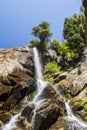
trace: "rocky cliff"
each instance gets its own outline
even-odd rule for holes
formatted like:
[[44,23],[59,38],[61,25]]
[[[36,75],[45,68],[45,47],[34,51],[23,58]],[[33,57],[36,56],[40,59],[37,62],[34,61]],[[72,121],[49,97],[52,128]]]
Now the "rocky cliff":
[[34,73],[33,74],[34,69],[33,62],[33,56],[32,49],[31,49],[27,47],[25,48],[16,48],[4,49],[0,49],[0,122],[1,122],[5,123],[9,121],[11,116],[11,110],[13,110],[22,99],[30,93],[28,92],[32,92],[32,88],[30,91],[29,85],[30,87],[33,83]]
[[[70,105],[72,109],[72,110],[76,115],[77,117],[82,119],[83,121],[87,122],[87,49],[85,49],[83,58],[82,59],[80,63],[80,66],[77,67],[71,71],[66,71],[55,75],[52,82],[47,85],[39,96],[40,99],[42,99],[42,103],[41,103],[36,111],[34,125],[33,129],[31,124],[33,115],[34,115],[35,104],[31,103],[31,100],[35,94],[36,86],[35,74],[33,56],[33,50],[30,48],[26,46],[27,47],[16,48],[4,49],[0,49],[0,127],[4,126],[6,124],[10,121],[11,117],[16,115],[21,112],[21,114],[19,115],[16,123],[17,127],[11,130],[62,130],[66,130],[67,128],[65,127],[66,121],[66,111],[65,104],[63,98],[64,97],[66,101],[70,99]],[[56,57],[56,54],[50,50],[49,50],[41,57],[45,64],[45,60],[46,58],[49,62],[50,60],[54,60],[59,64],[63,62],[61,58],[60,57]],[[53,86],[52,84],[54,84],[54,88]]]

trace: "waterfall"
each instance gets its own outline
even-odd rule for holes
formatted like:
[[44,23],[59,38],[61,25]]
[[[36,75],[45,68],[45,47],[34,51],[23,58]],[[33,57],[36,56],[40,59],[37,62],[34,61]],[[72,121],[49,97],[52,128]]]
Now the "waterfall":
[[33,48],[34,58],[34,63],[36,75],[37,88],[37,92],[35,96],[33,101],[31,102],[36,103],[36,101],[39,96],[42,92],[45,87],[46,87],[48,83],[43,80],[42,67],[40,60],[39,52],[38,51],[36,47]]
[[69,102],[71,101],[66,102],[65,98],[64,97],[61,93],[59,89],[58,90],[54,88],[56,92],[57,93],[61,96],[59,97],[64,100],[66,112],[66,121],[65,125],[66,123],[65,128],[66,126],[65,130],[87,130],[87,125],[82,121],[75,116],[74,115],[69,105]]
[[15,128],[16,128],[16,123],[18,119],[18,117],[22,114],[20,113],[16,115],[11,117],[11,120],[5,125],[1,127],[1,130],[11,130]]
[[[37,48],[33,48],[34,58],[35,71],[36,75],[37,89],[36,95],[35,96],[32,102],[30,103],[34,103],[36,106],[34,112],[34,114],[32,118],[32,122],[31,122],[34,127],[34,120],[36,112],[36,111],[38,107],[41,103],[42,101],[39,100],[38,102],[37,99],[42,92],[45,87],[46,87],[48,83],[44,81],[43,80],[42,68],[39,55]],[[21,114],[21,111],[20,113],[14,116],[12,116],[10,121],[5,125],[1,127],[1,130],[11,130],[17,127],[16,124],[17,120],[18,122],[18,118]]]
[[87,125],[85,124],[75,116],[73,114],[71,109],[69,105],[69,100],[67,103],[65,100],[65,104],[67,116],[67,121],[66,126],[67,124],[67,130],[87,130]]
[[36,47],[33,48],[34,58],[34,62],[36,75],[36,79],[43,80],[43,77],[41,64],[40,60],[39,53]]
[[32,102],[33,103],[36,105],[34,112],[34,114],[32,118],[32,121],[31,121],[33,128],[34,126],[34,121],[36,113],[36,111],[38,107],[41,103],[42,102],[39,98],[39,101],[37,100],[40,95],[45,87],[46,87],[48,83],[43,80],[42,66],[40,60],[39,52],[38,51],[36,47],[33,48],[34,58],[34,62],[36,77],[37,87],[37,91],[35,96]]
[[[41,65],[39,53],[37,49],[38,48],[33,48],[34,60],[35,71],[36,75],[37,91],[35,96],[31,103],[34,103],[36,106],[34,110],[34,115],[33,115],[31,123],[32,123],[33,129],[34,127],[34,123],[35,119],[36,111],[38,107],[42,102],[43,100],[38,99],[38,98],[42,92],[44,88],[49,84],[43,80],[42,66]],[[60,98],[61,98],[63,99],[65,103],[66,113],[67,113],[66,120],[66,130],[87,130],[87,125],[83,123],[83,122],[73,115],[72,111],[69,105],[69,102],[66,102],[64,97],[63,97],[59,91],[57,92],[58,91],[54,88],[56,92],[60,94]],[[16,122],[18,121],[18,117],[21,115],[21,111],[20,113],[14,116],[12,116],[11,120],[5,125],[1,127],[1,130],[11,130],[16,128]]]

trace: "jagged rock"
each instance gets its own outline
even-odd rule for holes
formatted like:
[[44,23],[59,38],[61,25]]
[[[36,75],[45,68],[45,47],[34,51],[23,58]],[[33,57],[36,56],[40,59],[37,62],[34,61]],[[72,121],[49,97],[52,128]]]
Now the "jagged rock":
[[[87,69],[85,65],[84,64],[84,63],[81,63],[82,72],[79,76],[78,73],[78,69],[76,68],[70,72],[67,76],[67,79],[69,83],[69,88],[72,96],[75,96],[82,92],[84,90],[87,83],[87,75],[86,77],[87,73]],[[87,61],[86,59],[85,63],[86,61]]]
[[[34,91],[36,86],[34,84],[35,81],[33,79],[34,75],[33,70],[34,70],[33,61],[33,56],[32,49],[28,48],[30,47],[27,47],[23,48],[12,48],[4,50],[2,48],[0,51],[0,82],[0,101],[3,102],[3,106],[2,109],[5,110],[10,110],[14,108],[20,101],[22,98],[26,96],[30,93]],[[31,81],[32,79],[32,83],[30,83]]]
[[21,114],[21,116],[23,116],[28,120],[26,121],[31,122],[32,117],[33,115],[33,111],[35,107],[35,105],[33,104],[29,104],[29,105],[25,107]]
[[19,102],[24,96],[25,98],[25,92],[26,94],[25,88],[21,87],[23,86],[18,85],[16,88],[14,88],[11,94],[3,105],[3,109],[6,110],[10,110],[14,108]]
[[65,73],[62,73],[57,76],[56,77],[55,79],[54,77],[54,83],[60,82],[62,80],[66,79],[68,72],[63,72]]
[[38,96],[37,101],[39,100],[46,99],[55,99],[56,100],[58,96],[58,95],[54,89],[55,88],[51,87],[51,84],[48,84],[43,90],[41,94],[41,95]]
[[79,97],[75,98],[72,99],[70,105],[71,103],[71,107],[75,114],[79,115],[83,120],[84,120],[84,119],[87,114],[87,106],[86,108],[87,104],[87,98],[77,98]]
[[61,80],[61,81],[55,84],[55,88],[57,92],[58,90],[58,92],[66,97],[69,97],[70,96],[69,85],[67,80]]
[[4,124],[2,123],[4,122],[0,121],[0,127]]
[[49,99],[50,100],[45,100],[45,101],[41,103],[36,111],[34,122],[34,130],[45,130],[49,128],[52,124],[56,122],[57,119],[61,114],[60,108],[57,102],[53,100]]
[[57,53],[53,50],[49,48],[47,50],[43,52],[41,57],[43,65],[44,64],[48,63],[46,62],[54,61],[61,65],[62,66],[66,65],[65,64],[61,56],[58,56]]
[[5,113],[0,113],[0,121],[4,123],[5,125],[8,121],[9,123],[9,121],[11,118],[11,114],[8,112],[3,112]]
[[84,119],[87,114],[87,112],[83,110],[79,111],[75,111],[76,114],[80,116],[80,119],[81,117],[84,121]]
[[32,127],[32,126],[26,119],[26,118],[21,116],[19,119],[19,121],[17,123],[17,128],[13,129],[14,130],[33,130]]
[[64,125],[65,127],[65,121],[64,117],[59,117],[55,123],[48,129],[51,130],[65,130]]

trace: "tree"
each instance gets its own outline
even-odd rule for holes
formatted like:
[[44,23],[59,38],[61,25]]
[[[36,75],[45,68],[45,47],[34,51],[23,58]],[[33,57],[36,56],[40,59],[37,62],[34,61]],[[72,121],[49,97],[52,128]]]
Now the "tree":
[[[50,31],[50,24],[48,22],[44,21],[45,22],[42,22],[38,25],[33,27],[32,29],[32,33],[31,34],[37,38],[37,39],[36,43],[38,42],[38,45],[36,44],[37,46],[42,46],[40,45],[43,44],[43,45],[48,43],[50,40],[51,35],[52,37],[52,33]],[[35,44],[35,39],[34,42]]]
[[69,44],[68,45],[70,50],[74,52],[75,53],[81,54],[83,50],[83,48],[85,45],[85,27],[84,29],[85,23],[85,18],[84,14],[78,14],[80,15],[74,14],[73,16],[69,18],[65,18],[64,24],[63,35],[65,40],[68,41]]
[[39,44],[37,40],[32,39],[31,41],[30,39],[30,43],[29,47],[33,48],[34,47],[38,46],[38,44]]
[[69,52],[68,42],[65,42],[61,44],[60,49],[60,53],[63,57],[67,57],[67,53]]
[[51,49],[55,50],[57,53],[58,55],[59,53],[60,45],[58,40],[55,39],[51,41],[50,44]]

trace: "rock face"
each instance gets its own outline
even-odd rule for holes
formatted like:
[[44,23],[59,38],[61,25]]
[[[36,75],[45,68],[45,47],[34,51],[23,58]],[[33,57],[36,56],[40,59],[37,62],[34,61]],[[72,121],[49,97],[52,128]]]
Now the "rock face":
[[[13,113],[14,115],[19,111],[20,113],[21,109],[22,108],[24,108],[20,116],[19,114],[18,121],[15,123],[17,124],[17,128],[13,128],[16,130],[29,130],[33,130],[31,123],[32,123],[32,119],[34,114],[35,105],[33,104],[29,104],[29,101],[26,101],[25,95],[26,96],[28,96],[28,100],[32,97],[33,93],[36,89],[36,82],[34,78],[35,73],[34,72],[33,52],[29,47],[24,47],[26,48],[16,48],[4,49],[0,49],[0,125],[4,126],[3,125],[9,122],[12,115]],[[61,107],[64,106],[64,103],[60,97],[56,92],[55,89],[50,85],[52,84],[48,84],[47,87],[44,88],[41,94],[38,98],[37,101],[42,100],[42,102],[38,107],[36,111],[36,113],[34,125],[34,130],[45,130],[52,126],[62,114],[63,116],[64,108]]]
[[[47,86],[45,86],[43,90],[36,100],[37,104],[40,100],[40,104],[35,107],[35,106],[36,105],[29,101],[31,100],[29,99],[33,99],[33,95],[35,94],[37,83],[36,85],[36,81],[34,78],[35,73],[34,71],[33,54],[33,50],[28,47],[24,47],[26,48],[18,48],[4,49],[0,49],[0,126],[2,126],[10,121],[10,119],[12,115],[16,115],[18,113],[22,110],[21,114],[20,114],[16,123],[17,124],[17,128],[12,129],[15,130],[65,130],[65,123],[66,119],[65,118],[66,114],[65,109],[64,98],[65,96],[65,100],[70,100],[70,105],[72,109],[73,112],[85,121],[87,121],[87,49],[85,49],[84,54],[84,56],[80,64],[80,69],[76,68],[71,71],[60,73],[54,75],[53,80],[54,88],[52,84],[48,83],[47,82]],[[57,59],[52,55],[54,57],[49,57],[52,58]],[[43,60],[45,56],[43,54]]]
[[[32,49],[31,49],[27,47],[25,48],[16,48],[4,49],[0,49],[0,105],[1,115],[6,115],[4,114],[6,113],[2,114],[4,111],[9,111],[13,109],[21,100],[24,97],[36,89],[33,86],[31,89],[31,85],[32,87],[34,83],[33,77],[34,79],[34,72],[33,74],[34,69],[33,60],[33,56]],[[5,122],[9,120],[9,114],[7,114],[8,119],[2,120],[0,117],[1,121]],[[3,116],[4,119],[5,116]]]
[[55,124],[55,122],[57,119],[61,114],[60,107],[59,107],[57,102],[53,100],[49,100],[51,99],[47,100],[46,100],[42,103],[41,104],[37,110],[36,111],[35,119],[34,124],[34,130],[45,130],[49,128],[54,122]]

